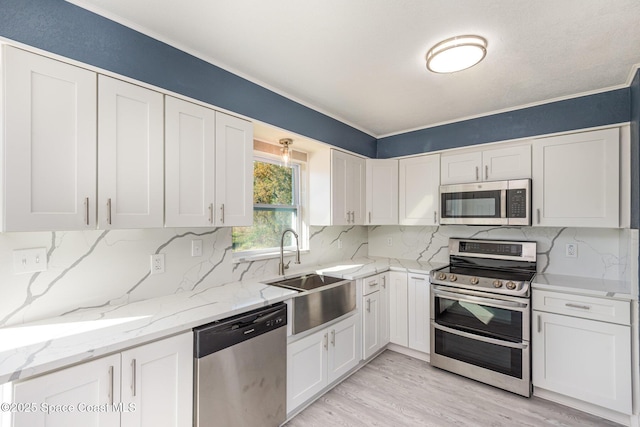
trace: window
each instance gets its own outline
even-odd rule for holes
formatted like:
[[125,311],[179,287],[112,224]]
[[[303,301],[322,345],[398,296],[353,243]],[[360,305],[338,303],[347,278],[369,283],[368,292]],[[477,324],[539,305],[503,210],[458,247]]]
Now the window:
[[[282,232],[289,227],[301,235],[300,194],[300,167],[296,164],[282,165],[277,161],[264,158],[256,157],[254,161],[254,194],[253,227],[234,227],[232,232],[233,252],[248,252],[257,254],[265,252],[270,252],[279,249]],[[295,241],[291,233],[286,234],[284,246],[295,246]]]

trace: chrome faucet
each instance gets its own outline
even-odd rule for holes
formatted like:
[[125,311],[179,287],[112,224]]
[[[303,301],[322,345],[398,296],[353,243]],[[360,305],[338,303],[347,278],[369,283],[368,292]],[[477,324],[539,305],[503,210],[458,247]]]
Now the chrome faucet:
[[300,251],[299,246],[298,235],[293,229],[289,228],[284,230],[281,237],[280,252],[280,256],[279,269],[278,274],[284,276],[285,270],[289,268],[290,260],[285,266],[284,261],[284,239],[286,232],[290,232],[294,235],[296,242],[296,258],[295,263],[300,265]]

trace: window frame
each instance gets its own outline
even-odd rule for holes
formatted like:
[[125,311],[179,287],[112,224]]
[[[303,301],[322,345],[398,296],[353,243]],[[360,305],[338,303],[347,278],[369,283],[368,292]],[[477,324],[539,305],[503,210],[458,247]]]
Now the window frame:
[[[306,163],[291,159],[286,167],[291,167],[294,171],[292,178],[292,182],[293,194],[292,193],[293,204],[289,205],[275,204],[253,204],[252,215],[256,208],[266,210],[295,210],[296,214],[296,232],[298,235],[300,250],[306,250],[308,246],[308,229],[307,222],[303,215],[306,210],[304,209],[306,180]],[[274,257],[279,256],[280,246],[267,248],[233,251],[234,260],[241,261],[252,258]],[[280,157],[261,152],[255,151],[252,161],[273,164],[279,166],[284,166]],[[295,251],[295,245],[284,246],[285,251]],[[232,241],[233,239],[233,230],[232,232]]]

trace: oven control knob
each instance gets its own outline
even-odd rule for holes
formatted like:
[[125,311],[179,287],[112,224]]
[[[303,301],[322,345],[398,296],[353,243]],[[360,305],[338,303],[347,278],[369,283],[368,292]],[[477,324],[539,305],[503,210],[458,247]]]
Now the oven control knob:
[[441,272],[440,272],[437,277],[439,281],[440,280],[445,280],[446,278],[446,274]]
[[473,277],[470,279],[470,283],[473,285],[477,285],[479,283],[479,279],[477,277]]
[[494,280],[493,282],[493,286],[496,288],[498,288],[502,287],[502,282],[499,280]]
[[449,279],[452,283],[453,282],[457,281],[457,276],[453,274],[449,275]]
[[507,289],[512,290],[514,290],[516,287],[517,286],[515,282],[509,281],[506,284]]

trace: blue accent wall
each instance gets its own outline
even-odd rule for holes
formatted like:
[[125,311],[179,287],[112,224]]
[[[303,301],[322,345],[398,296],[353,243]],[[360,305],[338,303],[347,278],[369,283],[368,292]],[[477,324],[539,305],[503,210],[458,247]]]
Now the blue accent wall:
[[618,123],[630,121],[630,89],[624,88],[602,93],[565,100],[483,117],[453,123],[382,138],[378,140],[377,158],[386,158],[416,154],[452,148],[540,135]]
[[640,228],[640,69],[638,69],[630,87],[631,109],[630,113],[631,121],[630,131],[631,143],[631,227],[634,228]]
[[376,139],[372,136],[195,57],[115,22],[61,0],[0,0],[0,36],[163,88],[257,120],[265,122],[314,139],[370,157],[376,157]]

